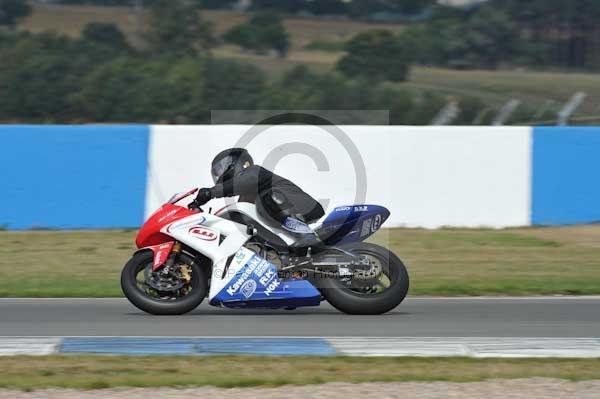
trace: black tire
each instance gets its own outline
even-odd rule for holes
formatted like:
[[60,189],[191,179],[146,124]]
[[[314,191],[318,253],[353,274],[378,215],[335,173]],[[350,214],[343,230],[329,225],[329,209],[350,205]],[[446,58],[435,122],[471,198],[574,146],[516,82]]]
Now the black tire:
[[147,295],[137,287],[136,280],[136,275],[149,264],[153,262],[153,253],[150,251],[144,251],[134,255],[125,266],[121,275],[121,286],[125,295],[134,306],[143,311],[155,315],[180,315],[191,311],[197,307],[203,300],[206,296],[208,291],[208,281],[206,268],[196,264],[192,258],[188,255],[183,253],[179,255],[182,260],[192,268],[191,292],[185,296],[181,298],[170,300],[163,300],[151,297]]
[[390,286],[380,293],[374,294],[365,294],[352,291],[337,279],[321,279],[315,283],[325,299],[337,309],[347,314],[366,315],[374,315],[386,313],[398,306],[406,297],[409,287],[409,278],[407,270],[404,264],[397,256],[387,249],[371,243],[352,243],[340,247],[350,252],[369,255],[375,257],[386,265],[390,274]]

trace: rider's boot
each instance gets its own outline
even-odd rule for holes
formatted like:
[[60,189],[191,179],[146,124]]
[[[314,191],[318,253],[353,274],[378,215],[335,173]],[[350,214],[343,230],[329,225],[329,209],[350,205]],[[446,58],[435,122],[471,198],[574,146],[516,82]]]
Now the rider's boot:
[[315,231],[311,229],[309,225],[305,223],[301,216],[293,215],[295,216],[288,216],[283,222],[282,227],[292,233],[295,238],[296,236],[296,241],[289,247],[293,255],[298,256],[306,256],[310,252],[318,251],[326,246]]

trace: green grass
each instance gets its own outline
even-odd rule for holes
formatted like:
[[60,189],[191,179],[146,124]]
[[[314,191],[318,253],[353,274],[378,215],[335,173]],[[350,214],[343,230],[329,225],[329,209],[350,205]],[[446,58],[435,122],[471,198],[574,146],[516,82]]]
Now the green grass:
[[488,104],[497,105],[506,103],[509,99],[514,98],[520,99],[524,104],[534,107],[541,107],[549,101],[555,102],[549,109],[558,110],[576,91],[583,91],[587,93],[588,97],[580,110],[584,114],[597,115],[596,105],[600,99],[600,75],[592,73],[547,72],[518,70],[480,71],[482,70],[464,71],[450,70],[446,69],[418,67],[413,69],[412,74],[408,82],[403,84],[403,87],[442,92],[479,97]]
[[[490,295],[600,294],[600,225],[557,228],[532,228],[501,230],[444,229],[440,230],[402,229],[382,230],[372,240],[390,248],[406,263],[411,277],[411,295],[444,295],[455,296]],[[121,269],[134,251],[134,231],[111,230],[107,231],[33,231],[18,232],[0,231],[0,297],[101,297],[122,296],[119,281]]]
[[0,357],[0,388],[28,390],[52,387],[90,389],[101,389],[113,387],[214,386],[227,388],[238,387],[318,384],[328,382],[351,382],[436,381],[469,382],[491,379],[517,379],[533,377],[555,378],[575,381],[600,379],[600,359],[479,359],[457,358],[378,358],[326,357],[252,357],[218,356],[208,359],[204,357],[163,357],[71,356],[51,356],[47,357]]
[[98,297],[122,295],[119,283],[120,270],[136,248],[134,244],[135,231],[115,231],[62,231],[0,232],[0,287],[0,296],[41,297]]
[[424,230],[393,230],[385,231],[375,237],[375,241],[392,248],[407,264],[411,277],[411,295],[493,295],[600,294],[600,226],[581,226],[561,228],[531,228],[507,230],[468,230],[446,229],[434,231]]

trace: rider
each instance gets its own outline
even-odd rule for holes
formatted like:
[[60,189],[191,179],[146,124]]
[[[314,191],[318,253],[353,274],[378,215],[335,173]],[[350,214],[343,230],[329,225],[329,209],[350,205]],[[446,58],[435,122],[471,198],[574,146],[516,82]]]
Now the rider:
[[324,210],[318,202],[292,182],[254,163],[252,157],[245,148],[232,148],[223,151],[216,156],[212,162],[211,173],[215,186],[211,188],[204,188],[200,189],[196,198],[189,207],[198,208],[214,198],[240,196],[239,201],[257,204],[258,211],[268,218],[297,235],[300,239],[292,246],[303,247],[317,246],[322,243],[308,224],[317,220],[324,215]]

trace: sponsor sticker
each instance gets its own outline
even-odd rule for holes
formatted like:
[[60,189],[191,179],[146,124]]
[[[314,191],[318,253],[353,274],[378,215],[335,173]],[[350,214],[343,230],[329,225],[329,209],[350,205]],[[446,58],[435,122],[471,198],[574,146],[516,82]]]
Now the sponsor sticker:
[[262,285],[266,287],[269,283],[275,276],[277,274],[274,270],[270,269],[269,268],[259,280]]
[[274,279],[267,287],[265,291],[265,295],[269,296],[278,288],[281,283],[278,279]]
[[251,297],[254,293],[256,291],[257,285],[256,281],[252,280],[249,280],[244,283],[240,289],[240,291],[244,296],[247,299]]
[[236,255],[234,259],[239,265],[242,262],[245,256],[245,255],[244,251],[240,250]]
[[285,219],[283,227],[290,231],[298,233],[302,233],[307,234],[312,233],[312,231],[309,226],[298,220],[289,217]]
[[[247,261],[244,266],[234,279],[232,284],[225,290],[230,297],[239,294],[243,295],[246,299],[250,299],[258,293],[260,295],[269,296],[275,292],[281,284],[276,267],[266,260],[256,255],[252,255]],[[242,262],[248,258],[241,257],[238,259]],[[239,253],[235,259],[237,260]]]
[[231,296],[233,296],[249,278],[258,264],[259,258],[253,257],[248,264],[240,276],[231,286],[226,289],[227,293]]
[[217,239],[218,237],[218,233],[210,229],[204,227],[198,226],[189,229],[189,234],[193,236],[202,240],[209,241],[213,241]]
[[371,228],[373,220],[373,218],[369,218],[363,221],[360,236],[363,237],[369,235],[371,232]]
[[371,226],[371,232],[374,233],[381,227],[382,219],[381,215],[379,214],[378,213],[375,217]]
[[173,243],[164,243],[159,246],[154,256],[153,268],[155,268],[161,265],[165,259],[164,259],[168,254],[173,245]]
[[160,265],[163,254],[163,249],[159,249],[156,253],[154,260],[153,267],[155,268]]
[[179,211],[177,209],[169,211],[167,214],[166,214],[160,218],[159,217],[158,223],[161,223],[167,219],[171,217]]
[[266,260],[263,260],[257,267],[254,272],[257,277],[262,277],[268,269],[270,265]]

